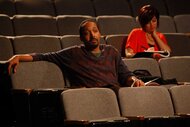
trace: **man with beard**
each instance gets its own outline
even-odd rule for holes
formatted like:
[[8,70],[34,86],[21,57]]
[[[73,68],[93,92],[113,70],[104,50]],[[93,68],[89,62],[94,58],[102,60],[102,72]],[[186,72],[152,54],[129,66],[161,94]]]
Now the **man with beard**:
[[144,82],[136,78],[132,72],[128,70],[127,66],[124,63],[118,51],[113,47],[109,45],[100,44],[100,39],[101,35],[98,28],[97,23],[93,20],[86,20],[81,23],[79,28],[80,38],[84,43],[83,45],[70,47],[56,52],[44,53],[22,54],[14,56],[8,60],[9,64],[8,71],[11,72],[11,68],[13,68],[15,73],[19,62],[36,61],[47,61],[52,62],[59,66],[70,82],[71,87],[88,87],[86,88],[95,87],[106,87],[111,88],[114,90],[118,90],[119,87],[124,86],[144,86]]

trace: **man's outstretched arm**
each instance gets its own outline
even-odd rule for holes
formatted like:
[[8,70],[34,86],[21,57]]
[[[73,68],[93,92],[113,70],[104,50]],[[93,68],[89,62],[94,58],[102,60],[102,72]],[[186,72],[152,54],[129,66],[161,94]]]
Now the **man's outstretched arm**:
[[18,54],[20,55],[15,55],[8,60],[9,66],[8,65],[8,70],[9,74],[11,74],[11,70],[13,69],[13,73],[15,73],[19,64],[19,62],[28,62],[33,61],[33,57],[31,55],[27,54]]

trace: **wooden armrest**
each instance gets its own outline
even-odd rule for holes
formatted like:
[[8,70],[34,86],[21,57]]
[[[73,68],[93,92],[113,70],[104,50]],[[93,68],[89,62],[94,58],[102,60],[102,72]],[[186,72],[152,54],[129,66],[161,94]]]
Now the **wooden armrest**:
[[86,120],[64,120],[64,125],[88,125],[90,122]]
[[27,93],[29,95],[31,93],[32,89],[12,89],[12,93],[14,94],[21,93]]
[[132,120],[145,120],[145,117],[143,116],[125,116],[127,119]]
[[190,118],[190,114],[178,113],[175,115],[182,117],[184,117],[187,118],[185,117]]

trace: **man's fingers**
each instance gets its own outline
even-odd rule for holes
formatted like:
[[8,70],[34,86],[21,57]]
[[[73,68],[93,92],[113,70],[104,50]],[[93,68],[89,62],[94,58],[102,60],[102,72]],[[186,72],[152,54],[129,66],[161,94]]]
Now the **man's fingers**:
[[9,75],[12,73],[16,73],[16,72],[18,65],[19,64],[14,64],[14,65],[9,63],[8,70]]
[[13,73],[16,73],[18,65],[17,63],[14,67],[13,65]]
[[9,62],[8,70],[9,76],[11,73],[12,66],[11,66]]
[[138,80],[137,82],[137,86],[140,87],[141,86],[145,86],[144,82],[142,80]]

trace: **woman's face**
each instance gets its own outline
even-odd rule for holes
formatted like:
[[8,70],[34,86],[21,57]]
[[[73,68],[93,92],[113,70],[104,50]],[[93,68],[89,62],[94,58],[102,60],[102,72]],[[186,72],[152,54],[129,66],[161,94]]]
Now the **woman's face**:
[[155,31],[157,28],[157,18],[155,16],[149,21],[151,22],[148,22],[145,26],[145,30],[147,33],[151,33]]

